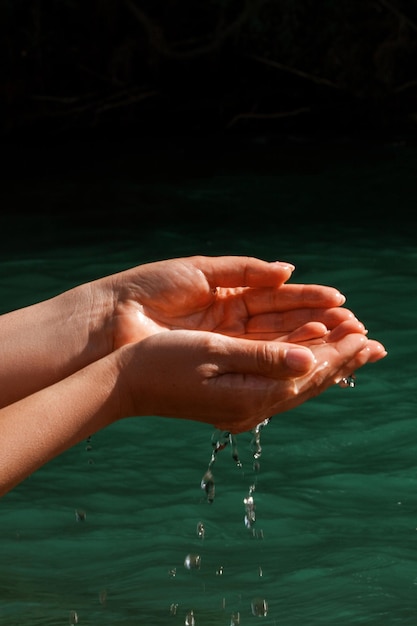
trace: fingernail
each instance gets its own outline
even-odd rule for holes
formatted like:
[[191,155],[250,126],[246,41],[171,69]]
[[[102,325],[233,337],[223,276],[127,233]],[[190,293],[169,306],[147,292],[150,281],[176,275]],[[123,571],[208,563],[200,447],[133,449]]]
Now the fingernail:
[[289,269],[292,271],[296,270],[295,269],[295,266],[292,264],[288,262],[280,261],[275,261],[272,263],[275,263],[280,264],[283,268],[288,269]]
[[317,362],[313,354],[309,349],[297,348],[291,348],[287,351],[285,359],[287,366],[291,369],[298,372],[306,372]]
[[346,301],[346,297],[340,292],[338,292],[338,296],[337,296],[339,300],[340,304],[344,304]]

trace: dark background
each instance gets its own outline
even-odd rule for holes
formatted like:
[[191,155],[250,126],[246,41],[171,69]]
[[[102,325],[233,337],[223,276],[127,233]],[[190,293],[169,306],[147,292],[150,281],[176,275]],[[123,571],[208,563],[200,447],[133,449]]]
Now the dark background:
[[[417,0],[0,0],[0,45],[4,68],[0,75],[0,137],[5,164],[0,170],[3,249],[8,254],[20,251],[23,234],[30,242],[65,241],[66,219],[78,224],[80,235],[89,228],[94,239],[102,217],[113,222],[115,231],[120,224],[174,227],[218,223],[232,234],[244,223],[252,231],[269,227],[292,230],[308,218],[323,234],[331,223],[371,225],[369,237],[396,230],[414,237],[416,193],[417,79]],[[179,190],[193,178],[204,180],[201,187],[209,189],[214,176],[237,174],[232,203],[222,204],[221,197],[207,208],[203,199],[180,200]],[[269,182],[249,197],[238,181],[246,176],[270,176]],[[280,198],[282,176],[291,183],[291,198]],[[36,216],[16,226],[15,215]],[[312,198],[305,188],[305,175],[312,184]]]
[[0,12],[0,54],[5,63],[0,85],[2,106],[0,128],[3,141],[26,141],[38,137],[63,140],[89,136],[93,138],[165,138],[169,136],[231,137],[247,135],[329,139],[334,137],[412,139],[417,127],[417,0],[95,0],[2,0]]

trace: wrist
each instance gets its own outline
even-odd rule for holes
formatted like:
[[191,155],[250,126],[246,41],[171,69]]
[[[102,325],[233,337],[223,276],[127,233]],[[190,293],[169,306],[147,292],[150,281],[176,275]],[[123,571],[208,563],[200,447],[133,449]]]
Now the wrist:
[[153,414],[151,404],[148,399],[153,397],[153,395],[146,365],[141,354],[140,344],[131,343],[119,348],[107,357],[112,362],[114,370],[117,370],[117,382],[119,409],[118,412],[119,418],[147,415]]
[[88,360],[86,364],[101,358],[113,352],[115,348],[114,341],[115,296],[113,286],[110,280],[104,278],[80,285],[72,290],[76,303],[76,308],[81,310],[85,318],[83,323],[85,328],[84,349],[88,354]]

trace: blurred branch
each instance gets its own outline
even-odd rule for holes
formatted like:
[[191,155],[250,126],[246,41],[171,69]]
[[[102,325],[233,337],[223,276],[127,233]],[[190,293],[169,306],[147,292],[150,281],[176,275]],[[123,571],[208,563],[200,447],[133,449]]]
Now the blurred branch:
[[417,80],[412,80],[400,85],[394,89],[394,93],[400,93],[409,89],[417,86]]
[[310,112],[311,109],[308,107],[302,107],[300,108],[286,112],[279,112],[267,114],[268,113],[242,113],[238,114],[229,122],[228,127],[235,125],[239,121],[245,119],[276,119],[283,118],[300,115],[301,114]]
[[141,9],[137,5],[134,0],[124,0],[124,4],[146,32],[149,41],[153,49],[163,56],[178,59],[188,59],[211,53],[220,47],[225,40],[229,38],[241,29],[244,24],[248,21],[266,0],[244,0],[244,5],[242,10],[235,20],[218,32],[213,33],[211,40],[207,44],[198,45],[191,49],[187,50],[179,50],[178,48],[186,42],[179,42],[174,46],[168,42],[164,33],[160,25],[152,19]]
[[401,20],[405,23],[413,30],[417,32],[417,24],[414,22],[407,16],[396,7],[391,4],[388,0],[378,0],[379,4],[383,6],[398,17]]
[[317,84],[328,86],[339,90],[344,88],[339,85],[329,80],[312,74],[307,73],[303,71],[281,63],[256,55],[247,55],[247,57],[256,61],[275,68],[285,72],[290,73]]
[[[91,94],[87,96],[59,97],[44,95],[35,95],[30,98],[34,101],[50,103],[56,105],[63,105],[57,110],[49,110],[46,117],[60,117],[73,116],[91,111],[96,116],[105,111],[128,106],[158,95],[158,91],[141,91],[138,89],[127,89],[112,94],[106,97],[101,97]],[[45,111],[43,111],[41,116],[45,117]],[[77,106],[66,106],[77,104]]]

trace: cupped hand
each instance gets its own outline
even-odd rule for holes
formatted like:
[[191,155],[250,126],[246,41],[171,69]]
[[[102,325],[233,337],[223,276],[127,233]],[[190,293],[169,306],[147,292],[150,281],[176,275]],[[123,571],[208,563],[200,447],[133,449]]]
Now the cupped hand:
[[386,355],[385,349],[379,342],[367,339],[364,334],[353,330],[351,320],[340,324],[322,340],[305,347],[281,341],[263,341],[232,337],[210,332],[180,330],[158,333],[145,339],[139,343],[126,346],[119,351],[124,392],[123,399],[128,405],[124,412],[130,415],[156,415],[201,421],[233,433],[246,432],[272,415],[290,410],[321,393],[367,363],[377,361]]
[[[276,262],[271,263],[252,257],[229,256],[217,257],[194,256],[145,264],[110,277],[114,306],[112,323],[114,348],[138,341],[153,334],[168,330],[191,330],[210,331],[230,336],[251,339],[275,339],[289,336],[288,341],[307,341],[319,337],[345,320],[355,317],[350,311],[340,306],[345,302],[344,296],[334,287],[315,285],[284,284],[290,277],[295,267],[288,263]],[[293,331],[297,331],[294,339],[290,337]]]

